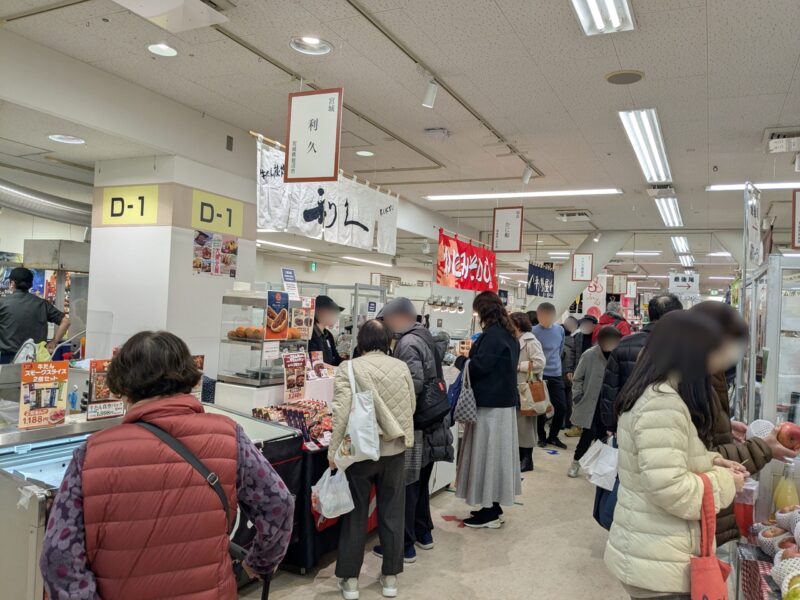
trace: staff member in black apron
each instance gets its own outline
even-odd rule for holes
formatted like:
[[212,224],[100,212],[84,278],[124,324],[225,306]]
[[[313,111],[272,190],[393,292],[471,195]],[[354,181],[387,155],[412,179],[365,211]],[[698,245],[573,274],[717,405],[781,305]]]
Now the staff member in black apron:
[[339,313],[345,309],[338,306],[334,300],[325,295],[316,296],[315,313],[315,322],[311,338],[308,345],[308,353],[317,351],[322,353],[324,363],[333,366],[338,366],[343,360],[337,350],[334,335],[327,329],[338,323]]

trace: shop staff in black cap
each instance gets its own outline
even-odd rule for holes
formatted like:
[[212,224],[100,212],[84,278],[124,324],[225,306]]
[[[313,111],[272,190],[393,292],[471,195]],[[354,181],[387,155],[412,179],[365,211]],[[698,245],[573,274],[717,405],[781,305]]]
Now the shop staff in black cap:
[[308,348],[309,353],[317,351],[322,353],[324,363],[333,366],[338,366],[343,360],[337,350],[334,337],[328,328],[336,324],[340,313],[344,309],[338,306],[334,300],[325,295],[316,296],[315,311],[315,322]]
[[46,346],[51,353],[69,328],[70,321],[64,314],[47,301],[28,292],[33,284],[33,273],[29,269],[18,267],[11,271],[9,278],[11,294],[0,299],[0,364],[11,363],[24,342],[30,339],[37,343],[47,340],[48,323],[54,323],[57,327],[54,337]]

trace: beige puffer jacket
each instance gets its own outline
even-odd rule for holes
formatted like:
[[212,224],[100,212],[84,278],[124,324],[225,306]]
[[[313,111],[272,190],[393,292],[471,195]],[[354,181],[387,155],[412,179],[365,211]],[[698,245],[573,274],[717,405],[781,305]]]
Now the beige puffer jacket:
[[[416,402],[414,386],[409,369],[405,363],[380,352],[370,352],[352,361],[356,383],[360,391],[372,391],[382,443],[404,438],[405,448],[411,448],[414,444],[413,418]],[[332,403],[333,421],[333,429],[328,455],[331,461],[346,434],[353,394],[349,379],[349,361],[344,361],[337,369]]]
[[636,403],[632,410],[622,414],[618,427],[619,461],[619,481],[618,501],[605,553],[606,566],[622,583],[653,591],[675,593],[690,593],[690,558],[699,554],[700,526],[699,522],[703,493],[703,482],[695,473],[706,473],[710,479],[717,511],[731,504],[736,493],[733,478],[727,469],[713,466],[713,459],[720,455],[708,451],[698,435],[687,407],[675,390],[667,384],[659,384],[648,389]]

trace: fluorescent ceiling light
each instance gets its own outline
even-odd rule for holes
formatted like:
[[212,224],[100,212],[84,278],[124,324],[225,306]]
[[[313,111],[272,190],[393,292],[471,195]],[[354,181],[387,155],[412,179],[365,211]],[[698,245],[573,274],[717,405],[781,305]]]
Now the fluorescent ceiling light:
[[50,140],[61,143],[75,145],[80,145],[85,144],[85,140],[79,137],[63,134],[51,134],[47,136]]
[[731,281],[735,280],[735,276],[709,276],[708,279],[710,280]]
[[637,290],[661,290],[662,288],[658,286],[637,286]]
[[627,275],[628,279],[640,279],[644,280],[655,279],[667,279],[670,277],[667,275]]
[[687,268],[694,267],[694,257],[690,255],[681,255],[678,257],[681,265]]
[[163,43],[159,43],[148,45],[148,50],[153,54],[164,57],[173,57],[178,54],[177,50],[173,48],[167,44],[162,42]]
[[501,273],[498,273],[498,275],[503,276],[520,276],[527,275],[526,273],[522,272],[505,272]]
[[332,44],[326,40],[310,36],[298,36],[291,39],[289,44],[292,49],[298,52],[306,55],[317,56],[325,55],[331,52],[333,48]]
[[356,257],[344,256],[342,258],[353,261],[367,264],[391,268],[393,265],[389,263],[385,263]]
[[690,252],[689,248],[689,244],[687,238],[683,236],[672,236],[671,239],[673,247],[676,253],[681,254],[687,254]]
[[571,252],[567,251],[551,251],[547,253],[550,256],[570,256]]
[[733,255],[729,252],[725,251],[719,251],[715,252],[712,252],[707,254],[708,257],[730,257]]
[[673,197],[667,197],[665,198],[655,198],[655,202],[663,222],[665,226],[674,228],[683,226],[682,216],[681,215],[677,198]]
[[308,248],[294,246],[265,240],[257,239],[257,244],[262,245],[266,245],[274,247],[297,251],[302,252],[309,252],[312,250]]
[[659,256],[663,253],[660,251],[620,251],[615,254],[618,256]]
[[374,152],[367,150],[360,150],[356,152],[357,155],[363,157],[370,157],[374,156]]
[[[751,184],[759,190],[800,189],[800,182],[765,182]],[[743,191],[745,188],[745,183],[739,184],[719,184],[707,186],[704,190],[713,192],[720,191]]]
[[428,200],[437,201],[456,200],[508,199],[519,198],[559,197],[580,196],[609,195],[613,195],[622,194],[624,190],[617,188],[604,188],[598,189],[560,190],[528,192],[496,193],[466,194],[440,195],[434,195],[424,196]]
[[585,35],[589,36],[633,30],[635,25],[632,12],[630,7],[629,0],[572,0],[572,4]]
[[657,114],[655,109],[641,109],[643,110],[620,111],[619,116],[647,181],[652,184],[662,184],[672,182],[672,177],[666,154]]

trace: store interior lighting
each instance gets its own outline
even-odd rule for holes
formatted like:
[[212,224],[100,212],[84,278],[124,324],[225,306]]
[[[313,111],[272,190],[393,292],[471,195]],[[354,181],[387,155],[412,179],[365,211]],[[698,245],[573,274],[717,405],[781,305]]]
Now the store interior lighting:
[[731,253],[727,251],[718,251],[716,252],[712,252],[707,254],[708,257],[729,257],[727,258],[733,257]]
[[637,257],[639,256],[643,257],[650,256],[659,256],[663,253],[660,251],[652,251],[648,250],[646,251],[620,251],[615,254],[618,256],[633,256]]
[[430,79],[428,83],[424,97],[422,102],[422,106],[428,108],[433,108],[436,98],[438,90],[438,85],[434,79]]
[[672,236],[671,241],[674,249],[677,254],[686,254],[690,253],[688,239],[684,236]]
[[528,165],[526,165],[522,176],[522,183],[526,185],[529,183],[531,178],[533,174],[533,169]]
[[728,281],[732,281],[736,278],[733,276],[709,276],[708,279],[711,280]]
[[686,268],[690,268],[694,266],[695,262],[693,255],[681,255],[678,257],[681,265]]
[[677,198],[675,197],[663,197],[661,198],[655,198],[655,203],[665,226],[673,228],[682,227],[683,223]]
[[572,0],[572,4],[582,29],[587,36],[615,33],[634,30],[635,25],[629,0]]
[[85,140],[82,138],[65,134],[51,134],[47,136],[49,140],[60,143],[74,145],[80,145],[85,144]]
[[643,280],[656,279],[667,279],[670,277],[667,275],[627,275],[628,279],[639,279]]
[[374,152],[367,150],[358,150],[360,151],[356,151],[356,155],[363,157],[370,157],[374,156]]
[[661,290],[661,287],[657,286],[637,286],[637,290]]
[[347,256],[343,256],[342,258],[347,260],[378,266],[390,268],[394,265],[388,263],[355,257]]
[[296,251],[303,252],[310,252],[312,249],[290,245],[259,239],[257,239],[257,245],[265,245],[278,248]]
[[332,51],[333,45],[328,41],[312,36],[298,36],[292,38],[289,44],[292,49],[302,54],[313,56],[320,56],[328,54]]
[[[797,182],[773,182],[753,183],[752,185],[761,191],[767,190],[800,189],[800,181]],[[746,184],[742,183],[740,184],[720,184],[710,185],[705,188],[705,190],[710,192],[729,191],[743,191]]]
[[672,182],[672,178],[657,114],[655,109],[640,109],[628,111],[620,111],[619,115],[625,130],[647,182],[651,184],[663,184]]
[[535,198],[558,197],[583,196],[617,195],[623,193],[623,190],[619,188],[602,188],[597,189],[558,190],[527,192],[491,193],[467,194],[433,195],[424,196],[427,200],[436,201],[459,200],[509,199],[520,198]]
[[178,53],[177,50],[165,43],[161,42],[161,43],[152,44],[147,47],[149,52],[158,56],[165,57],[172,57],[177,56]]
[[593,238],[593,242],[598,243],[600,240],[602,236],[602,234],[601,232],[597,232],[594,236]]

